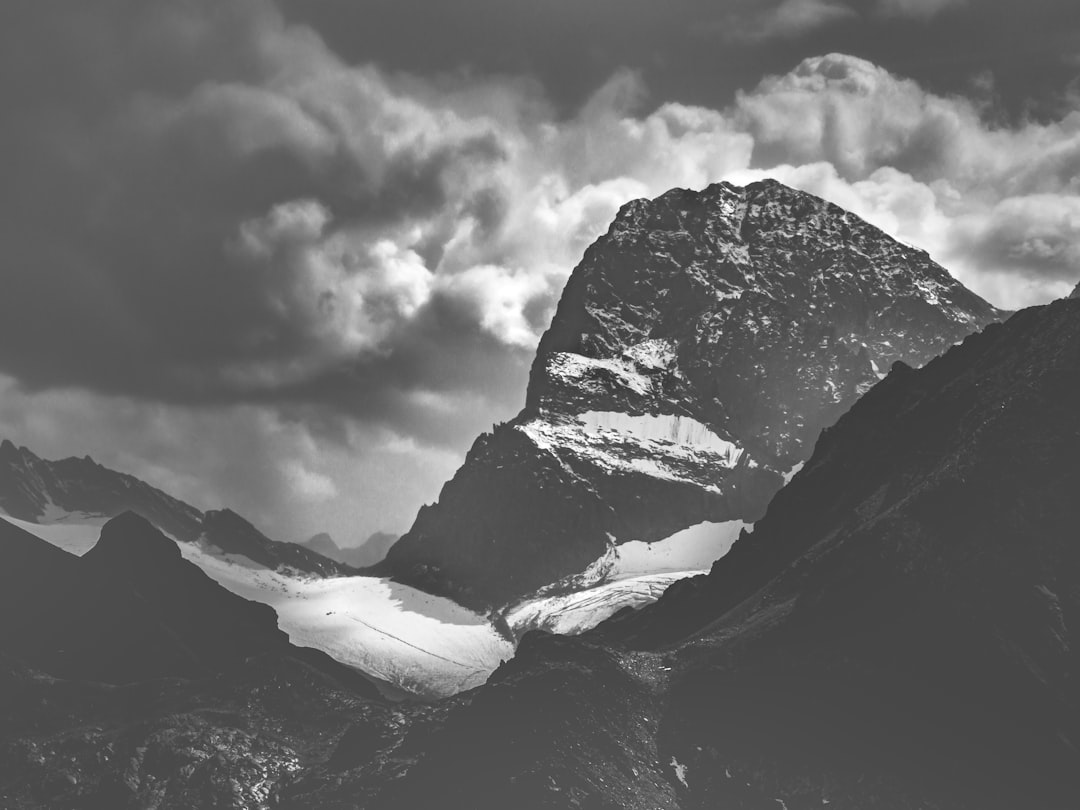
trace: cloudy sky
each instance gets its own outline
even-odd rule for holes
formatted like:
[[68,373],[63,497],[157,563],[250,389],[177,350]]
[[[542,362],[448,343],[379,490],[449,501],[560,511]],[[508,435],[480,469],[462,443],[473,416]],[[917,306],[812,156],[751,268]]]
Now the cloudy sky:
[[342,543],[357,542],[378,528],[404,532],[420,504],[434,499],[476,435],[521,407],[529,359],[571,269],[623,202],[671,189],[772,176],[847,206],[902,239],[925,248],[957,277],[995,303],[1012,309],[1065,295],[1080,278],[1080,5],[1073,0],[108,0],[7,0],[0,13],[0,433],[49,457],[85,454],[141,477],[205,509],[229,504],[281,540],[329,529]]

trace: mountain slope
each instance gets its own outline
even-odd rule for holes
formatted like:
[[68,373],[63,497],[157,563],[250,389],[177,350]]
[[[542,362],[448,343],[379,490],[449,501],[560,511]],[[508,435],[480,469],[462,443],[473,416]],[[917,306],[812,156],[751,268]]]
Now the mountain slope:
[[236,666],[247,657],[267,653],[289,654],[377,695],[359,676],[317,651],[291,646],[271,607],[241,598],[220,586],[196,566],[183,559],[177,545],[140,516],[125,512],[104,525],[99,542],[81,558],[64,552],[2,520],[0,526],[0,651],[54,676],[119,683],[169,676],[198,678]]
[[[1065,810],[1080,793],[1080,651],[1074,638],[1080,610],[1080,299],[1019,312],[918,370],[900,364],[819,439],[811,459],[771,504],[765,517],[706,575],[671,587],[655,605],[623,615],[578,640],[530,634],[506,665],[433,735],[429,753],[384,797],[384,807],[422,806],[433,799],[475,807],[811,808],[928,807],[943,810]],[[640,695],[596,724],[593,710],[629,690]],[[634,778],[651,785],[639,804],[622,792]],[[578,741],[586,739],[590,756],[575,760]]]
[[0,521],[0,775],[0,804],[5,808],[111,808],[269,807],[307,761],[326,757],[349,723],[369,723],[392,732],[387,710],[372,683],[318,651],[292,646],[278,626],[273,610],[229,593],[180,556],[179,546],[136,515],[126,513],[106,523],[99,543],[81,558],[64,552],[4,521]]
[[203,512],[155,488],[133,476],[106,468],[89,457],[51,461],[40,458],[28,449],[4,440],[0,445],[0,512],[25,522],[44,525],[61,524],[99,524],[127,511],[142,516],[177,541],[186,543],[205,542],[225,553],[240,554],[257,563],[272,569],[291,567],[307,574],[334,576],[354,573],[351,567],[295,544],[272,540],[231,510]]
[[129,510],[142,515],[163,531],[181,541],[194,541],[201,532],[202,514],[196,509],[132,476],[105,468],[89,457],[79,458],[72,457],[54,461],[44,460],[25,447],[17,447],[6,438],[0,445],[0,509],[15,518],[34,523],[50,523],[70,515],[108,519]]
[[478,606],[501,605],[581,571],[625,542],[662,540],[698,522],[756,521],[791,469],[807,458],[815,439],[897,360],[918,366],[1002,314],[963,287],[923,252],[903,245],[853,215],[808,194],[768,181],[741,188],[722,183],[697,192],[676,189],[652,201],[636,200],[623,207],[606,235],[590,247],[568,283],[551,326],[540,342],[522,414],[478,439],[457,474],[444,487],[437,504],[421,509],[411,530],[391,549],[384,568],[402,581]]

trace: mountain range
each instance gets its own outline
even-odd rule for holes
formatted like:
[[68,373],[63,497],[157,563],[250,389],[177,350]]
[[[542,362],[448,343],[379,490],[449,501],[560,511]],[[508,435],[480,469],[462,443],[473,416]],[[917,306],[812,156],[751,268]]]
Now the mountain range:
[[274,543],[229,510],[203,513],[83,458],[48,463],[7,442],[0,451],[0,654],[0,804],[6,807],[470,808],[819,809],[1066,810],[1080,797],[1080,651],[1072,636],[1080,611],[1080,296],[1011,314],[994,309],[919,251],[813,196],[767,181],[742,188],[724,184],[628,203],[574,271],[535,359],[523,413],[478,439],[459,471],[379,565],[358,571],[318,553],[338,548],[326,535],[300,545]]
[[375,565],[383,560],[390,548],[399,537],[382,531],[371,534],[360,546],[348,547],[340,547],[328,533],[318,533],[299,544],[323,556],[354,568],[363,568]]
[[6,438],[0,445],[0,511],[23,522],[46,525],[56,523],[99,523],[126,512],[140,515],[177,541],[184,543],[203,542],[225,553],[238,554],[268,568],[288,568],[317,576],[334,576],[354,573],[350,567],[296,544],[271,540],[245,519],[228,509],[203,512],[130,475],[106,468],[88,456],[51,461],[40,458],[26,447],[18,447]]

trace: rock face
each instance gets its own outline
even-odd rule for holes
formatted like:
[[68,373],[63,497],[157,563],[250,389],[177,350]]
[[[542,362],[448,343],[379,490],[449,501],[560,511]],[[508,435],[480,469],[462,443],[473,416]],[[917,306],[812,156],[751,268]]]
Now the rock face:
[[823,435],[806,465],[770,504],[766,516],[703,576],[674,585],[655,605],[617,617],[581,638],[527,635],[516,657],[457,707],[433,735],[425,756],[374,805],[499,807],[802,808],[932,807],[953,810],[1070,807],[1080,793],[1080,646],[1073,637],[1080,609],[1080,300],[1062,300],[994,324],[919,370],[901,363]]
[[962,286],[925,253],[897,242],[848,212],[807,194],[767,180],[742,188],[720,183],[698,192],[676,189],[654,200],[636,200],[623,207],[608,232],[589,248],[566,286],[552,324],[540,342],[522,414],[479,438],[435,505],[421,509],[412,528],[390,551],[385,568],[403,581],[478,607],[500,605],[583,570],[626,541],[654,542],[701,521],[757,520],[791,468],[806,460],[821,429],[831,424],[897,360],[918,366],[1003,314]]

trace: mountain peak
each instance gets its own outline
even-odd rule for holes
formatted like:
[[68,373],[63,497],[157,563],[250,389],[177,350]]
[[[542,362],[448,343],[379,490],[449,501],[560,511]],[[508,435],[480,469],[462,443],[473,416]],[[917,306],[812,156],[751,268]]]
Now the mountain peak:
[[1078,284],[1069,297],[1072,299],[1076,299],[1080,298],[1080,284]]
[[807,459],[817,437],[898,361],[915,368],[1003,314],[963,286],[923,251],[903,244],[857,216],[811,194],[766,179],[743,187],[721,182],[698,191],[679,188],[624,204],[608,231],[589,247],[568,280],[550,327],[539,342],[521,415],[475,442],[462,469],[387,556],[388,568],[412,583],[452,593],[472,606],[489,606],[579,573],[626,542],[660,542],[697,523],[757,520],[791,468]]

